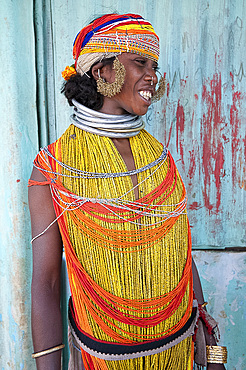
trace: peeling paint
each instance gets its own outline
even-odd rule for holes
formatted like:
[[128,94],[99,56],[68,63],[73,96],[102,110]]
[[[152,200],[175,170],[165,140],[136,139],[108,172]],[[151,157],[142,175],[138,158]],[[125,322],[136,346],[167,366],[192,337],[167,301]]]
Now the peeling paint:
[[[198,87],[192,76],[188,74],[185,79],[171,80],[172,91],[169,89],[164,103],[166,104],[162,111],[163,119],[174,118],[165,127],[163,136],[173,155],[186,185],[190,200],[188,204],[191,225],[195,228],[193,239],[195,246],[245,246],[245,239],[239,236],[245,234],[245,195],[240,192],[245,189],[246,183],[246,94],[245,89],[240,92],[240,87],[235,82],[236,77],[231,70],[227,73],[226,80],[222,68],[226,56],[220,51],[220,55],[215,52],[213,68],[214,72],[211,77],[201,76],[200,80],[201,86],[200,94],[193,92],[193,99],[190,98],[191,88]],[[230,220],[237,224],[237,231],[229,233],[231,227]],[[179,93],[179,98],[175,101],[174,97],[175,91]],[[197,194],[195,199],[191,199],[190,194]],[[174,75],[179,74],[175,71]]]
[[218,316],[225,319],[226,317],[227,319],[227,316],[224,310],[220,311],[220,312]]

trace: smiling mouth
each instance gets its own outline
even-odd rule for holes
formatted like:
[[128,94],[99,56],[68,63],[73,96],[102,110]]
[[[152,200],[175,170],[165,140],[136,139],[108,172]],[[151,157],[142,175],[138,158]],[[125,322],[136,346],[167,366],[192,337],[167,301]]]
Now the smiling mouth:
[[149,91],[139,91],[139,95],[147,101],[149,101],[152,97],[153,94]]

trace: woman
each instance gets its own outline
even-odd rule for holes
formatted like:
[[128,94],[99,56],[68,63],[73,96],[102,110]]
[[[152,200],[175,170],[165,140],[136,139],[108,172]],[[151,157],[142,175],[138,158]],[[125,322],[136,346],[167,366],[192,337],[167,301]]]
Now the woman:
[[[32,325],[34,348],[38,369],[60,369],[60,359],[62,346],[62,328],[60,308],[60,280],[62,245],[64,245],[71,292],[69,312],[70,369],[192,369],[194,347],[192,338],[201,315],[206,325],[205,335],[210,344],[216,344],[211,334],[214,324],[206,317],[206,311],[200,306],[204,303],[196,268],[192,270],[190,229],[185,209],[187,200],[184,186],[169,151],[144,130],[144,124],[141,118],[147,111],[152,101],[159,99],[164,91],[164,81],[161,77],[157,89],[157,76],[159,49],[159,40],[150,23],[138,15],[130,14],[121,15],[109,14],[97,19],[79,32],[74,43],[74,67],[67,67],[63,74],[66,81],[63,90],[70,105],[75,106],[71,125],[57,141],[41,151],[35,159],[29,193],[33,240]],[[208,369],[225,369],[222,364],[208,364]],[[209,346],[208,360],[213,358],[214,349]],[[197,363],[205,365],[206,361],[198,358]],[[193,279],[195,294],[199,303],[193,298]]]

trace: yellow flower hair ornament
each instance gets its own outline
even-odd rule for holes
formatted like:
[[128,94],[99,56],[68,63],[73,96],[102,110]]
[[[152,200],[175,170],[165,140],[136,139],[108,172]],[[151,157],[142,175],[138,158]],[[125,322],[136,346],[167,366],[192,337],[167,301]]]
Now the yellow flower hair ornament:
[[65,80],[69,80],[72,75],[76,74],[76,71],[74,67],[74,64],[72,65],[69,67],[70,66],[66,66],[65,70],[61,72],[62,76]]

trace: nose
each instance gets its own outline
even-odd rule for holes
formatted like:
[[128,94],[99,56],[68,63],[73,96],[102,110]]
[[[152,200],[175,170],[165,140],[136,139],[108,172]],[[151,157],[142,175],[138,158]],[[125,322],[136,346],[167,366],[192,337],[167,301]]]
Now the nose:
[[149,82],[151,86],[156,85],[158,81],[158,80],[155,70],[151,67],[152,68],[148,68],[148,70],[146,72],[144,79]]

